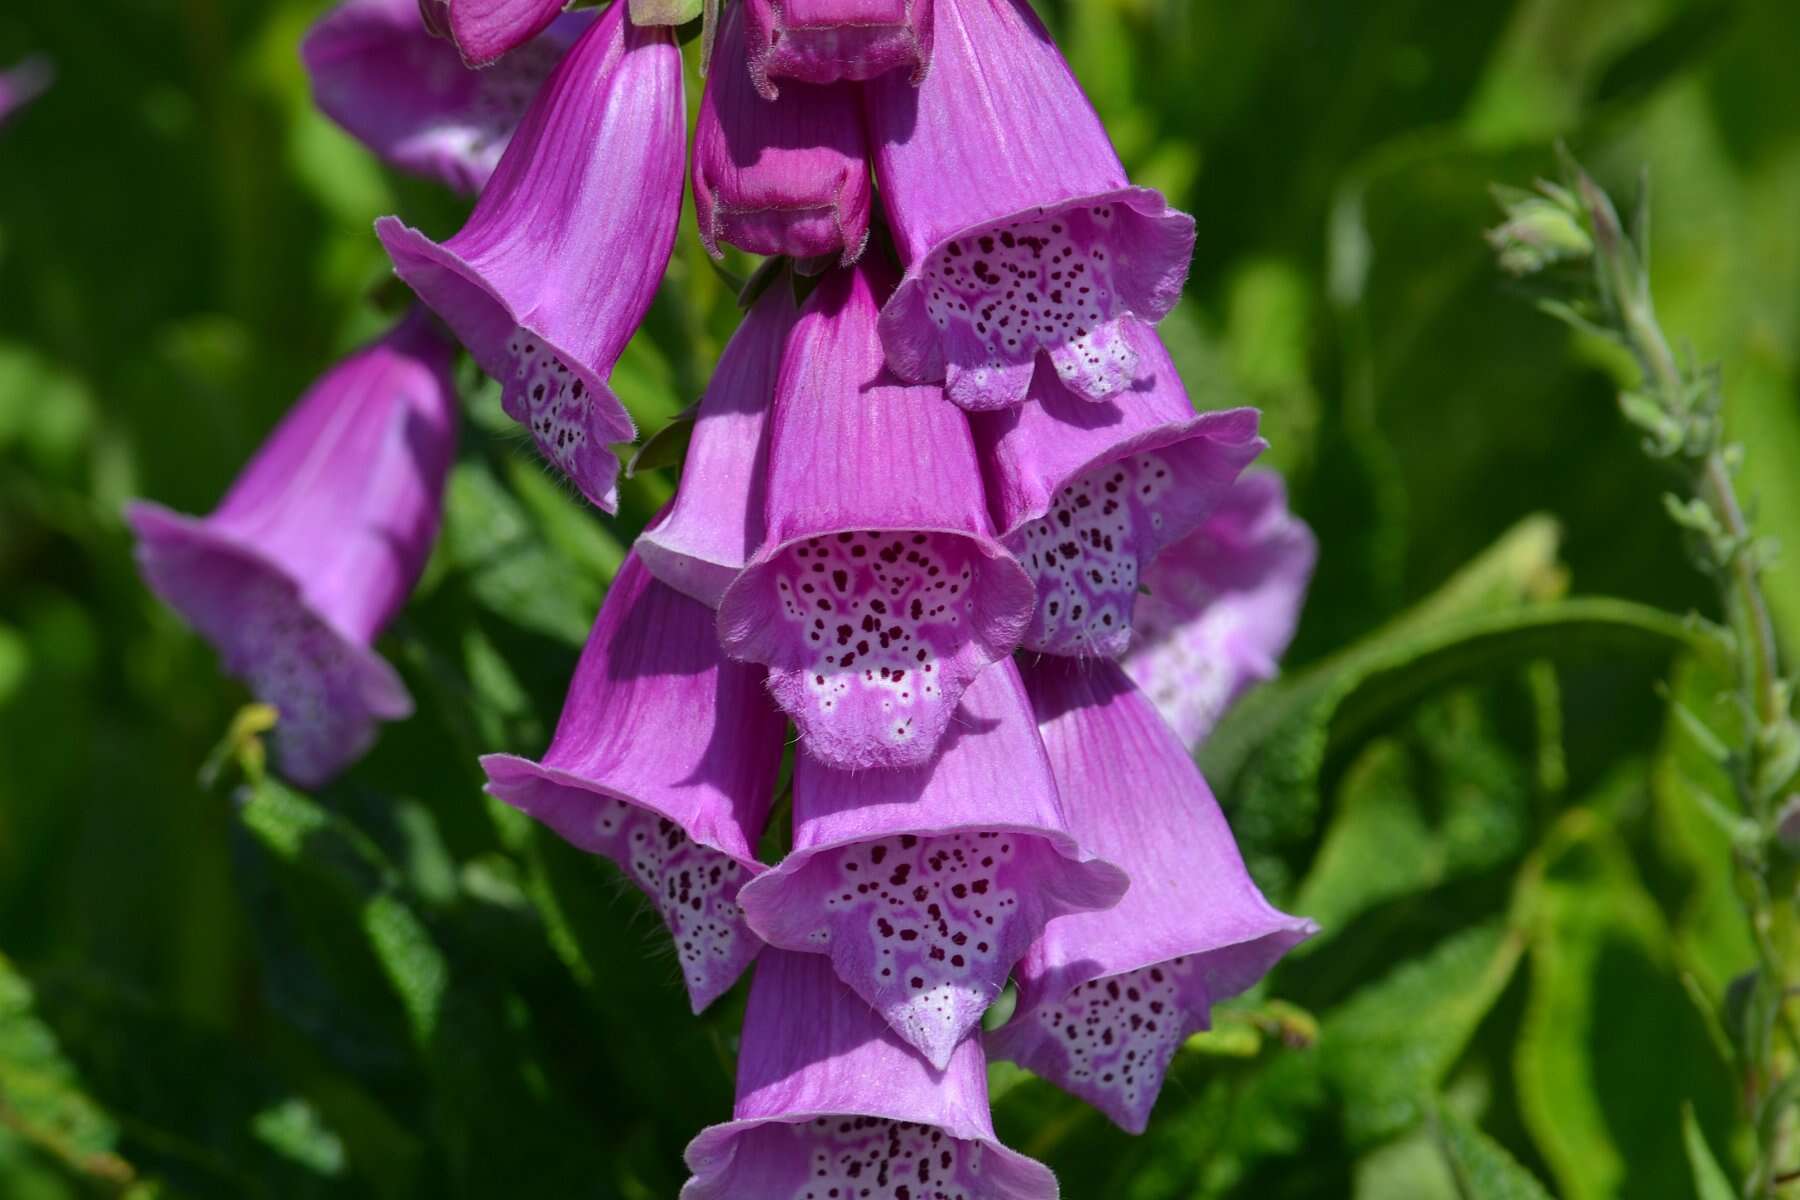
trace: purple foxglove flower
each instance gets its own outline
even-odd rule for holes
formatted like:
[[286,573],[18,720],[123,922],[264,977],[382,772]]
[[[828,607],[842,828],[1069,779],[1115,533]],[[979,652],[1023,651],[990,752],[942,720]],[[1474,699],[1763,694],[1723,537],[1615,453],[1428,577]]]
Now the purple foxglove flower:
[[875,326],[881,285],[869,261],[826,275],[804,305],[782,363],[775,399],[766,504],[766,543],[722,596],[718,630],[728,654],[768,665],[771,692],[796,723],[807,747],[822,762],[846,769],[919,765],[931,757],[965,687],[982,668],[1011,652],[1031,612],[1034,596],[1026,573],[992,536],[967,419],[930,388],[901,386],[886,374]]
[[722,658],[708,607],[656,581],[634,553],[626,558],[606,598],[578,665],[554,736],[540,763],[501,753],[482,758],[490,793],[541,821],[574,846],[613,859],[658,907],[673,937],[693,1008],[696,1014],[729,988],[762,947],[745,925],[737,900],[739,887],[761,869],[754,856],[772,802],[786,725],[763,693],[761,671]]
[[427,315],[416,311],[380,340],[352,354],[321,377],[279,424],[210,516],[195,519],[142,500],[127,506],[140,569],[151,588],[217,649],[227,670],[280,713],[272,741],[280,770],[303,787],[322,785],[361,755],[375,738],[376,722],[410,716],[412,703],[400,678],[370,645],[404,602],[423,567],[438,529],[443,487],[454,452],[457,401],[450,375],[454,346]]
[[1037,606],[1022,645],[1051,654],[1119,657],[1131,642],[1134,607],[1145,568],[1167,547],[1198,527],[1222,500],[1244,467],[1267,445],[1257,434],[1258,412],[1247,408],[1195,414],[1170,359],[1153,330],[1137,326],[1126,333],[1146,377],[1108,401],[1096,404],[1074,398],[1049,372],[1040,371],[1029,402],[1004,412],[974,414],[971,422],[981,454],[993,513],[1005,544],[1020,560],[1037,583]]
[[763,542],[769,415],[783,351],[798,314],[791,287],[782,279],[764,291],[724,350],[701,401],[683,467],[680,488],[667,510],[637,541],[637,553],[657,579],[717,609],[724,590]]
[[567,4],[569,0],[418,0],[417,9],[427,29],[439,36],[450,36],[467,66],[473,68],[485,67],[535,38],[548,27]]
[[14,113],[46,91],[54,79],[54,71],[48,59],[38,56],[30,56],[9,69],[0,70],[0,125],[4,124]]
[[492,69],[478,72],[465,67],[454,48],[422,26],[417,0],[345,0],[313,25],[300,49],[318,107],[386,162],[464,192],[478,192],[492,173],[529,103],[567,49],[592,21],[591,13],[565,17]]
[[758,91],[772,100],[777,94],[774,76],[822,85],[845,80],[866,80],[903,67],[912,86],[920,83],[929,68],[932,52],[932,0],[747,0],[748,39],[747,62]]
[[752,929],[774,946],[828,956],[838,976],[873,1007],[899,1036],[942,1070],[1000,992],[1015,962],[1055,915],[1113,906],[1125,891],[1127,879],[1117,868],[1087,856],[1067,834],[1054,783],[1016,667],[1005,659],[984,670],[964,694],[957,719],[932,764],[904,770],[847,772],[821,765],[802,751],[794,762],[794,849],[778,866],[745,886],[740,900]]
[[614,512],[618,461],[607,445],[634,437],[632,422],[606,382],[616,360],[649,306],[670,254],[679,215],[684,137],[681,58],[667,28],[633,27],[617,3],[582,35],[537,96],[462,230],[440,245],[389,216],[375,225],[399,275],[448,323],[484,370],[501,382],[503,409],[530,429],[540,449],[593,503]]
[[989,1037],[989,1051],[1026,1067],[1094,1105],[1127,1131],[1142,1132],[1170,1062],[1185,1037],[1208,1026],[1210,1005],[1251,987],[1286,951],[1316,930],[1311,922],[1273,910],[1249,878],[1224,817],[1181,742],[1113,662],[1042,657],[1024,667],[1025,680],[1073,833],[1085,847],[1124,867],[1133,884],[1116,908],[1053,918],[1018,967],[1019,1002],[1013,1018]]
[[908,381],[945,380],[948,397],[972,411],[1007,407],[1025,400],[1040,350],[1072,391],[1099,401],[1129,387],[1140,371],[1127,329],[1137,320],[1156,322],[1174,306],[1187,275],[1194,239],[1193,218],[1170,209],[1159,192],[1132,186],[1092,107],[1025,0],[938,0],[932,72],[917,90],[889,75],[867,84],[865,99],[877,181],[907,276],[882,313],[881,332],[891,367]]
[[1059,1187],[1048,1168],[999,1144],[992,1129],[982,1048],[976,1036],[961,1042],[945,1070],[934,1070],[897,1039],[866,1004],[834,978],[824,958],[769,949],[761,958],[751,988],[739,1054],[734,1120],[705,1129],[688,1146],[684,1157],[692,1174],[679,1200],[1056,1200]]
[[1196,749],[1226,709],[1252,684],[1275,676],[1279,657],[1294,634],[1317,554],[1317,543],[1308,526],[1288,511],[1283,483],[1273,472],[1259,471],[1244,475],[1200,527],[1165,552],[1143,576],[1150,595],[1139,599],[1134,620],[1134,642],[1120,663],[1190,749]]
[[786,254],[800,259],[834,255],[847,264],[859,257],[866,241],[872,198],[859,98],[852,88],[797,84],[770,101],[757,95],[744,58],[744,6],[732,4],[724,13],[695,133],[692,185],[702,241],[716,256],[721,241],[758,254]]

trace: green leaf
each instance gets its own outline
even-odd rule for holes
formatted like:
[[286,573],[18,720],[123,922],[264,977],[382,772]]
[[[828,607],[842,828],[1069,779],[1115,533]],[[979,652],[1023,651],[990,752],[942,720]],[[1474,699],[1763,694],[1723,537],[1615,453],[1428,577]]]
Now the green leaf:
[[567,561],[552,552],[520,502],[505,490],[483,464],[463,461],[453,470],[447,491],[443,547],[453,568],[463,575],[476,602],[499,617],[525,629],[577,645],[584,641],[602,592],[594,578],[570,569]]
[[131,1182],[136,1172],[116,1152],[119,1131],[115,1120],[84,1091],[76,1069],[63,1054],[53,1031],[35,1014],[35,991],[4,956],[0,956],[0,1127],[25,1140],[74,1175],[117,1186]]
[[1693,1177],[1696,1200],[1739,1200],[1737,1192],[1723,1169],[1714,1157],[1695,1115],[1691,1104],[1684,1104],[1682,1111],[1683,1140]]
[[1550,1195],[1536,1177],[1515,1160],[1506,1150],[1479,1129],[1451,1113],[1439,1110],[1432,1125],[1435,1138],[1454,1175],[1458,1193],[1462,1200],[1551,1200]]
[[1530,985],[1525,1016],[1513,1059],[1520,1109],[1526,1127],[1567,1200],[1617,1196],[1686,1198],[1688,1171],[1681,1145],[1681,1104],[1690,1100],[1709,1129],[1725,1129],[1735,1109],[1734,1086],[1669,957],[1667,928],[1658,907],[1639,879],[1630,850],[1595,810],[1576,807],[1565,814],[1543,846],[1525,918],[1530,944]]
[[1441,1082],[1511,978],[1524,950],[1521,937],[1502,922],[1494,921],[1453,934],[1426,953],[1365,986],[1323,1020],[1319,1045],[1325,1076],[1339,1095],[1346,1135],[1352,1144],[1364,1144],[1405,1131],[1424,1117]]

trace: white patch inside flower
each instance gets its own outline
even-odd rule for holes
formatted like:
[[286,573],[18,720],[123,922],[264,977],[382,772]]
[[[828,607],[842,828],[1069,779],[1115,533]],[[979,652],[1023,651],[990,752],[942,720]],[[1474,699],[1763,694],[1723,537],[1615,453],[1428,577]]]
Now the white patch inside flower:
[[799,1131],[811,1143],[810,1176],[790,1200],[985,1200],[991,1194],[982,1188],[984,1147],[980,1143],[958,1140],[937,1127],[866,1116],[836,1116],[815,1119]]
[[776,589],[785,618],[799,628],[812,658],[806,672],[807,688],[821,714],[832,714],[855,690],[875,696],[891,743],[908,742],[915,734],[915,720],[906,710],[942,699],[940,664],[969,634],[974,607],[972,588],[976,551],[959,539],[919,533],[846,532],[809,539],[785,552],[775,564]]
[[1082,984],[1058,1004],[1041,1006],[1036,1016],[1048,1034],[1067,1056],[1066,1084],[1079,1095],[1116,1098],[1115,1108],[1135,1112],[1153,1098],[1183,1037],[1186,1019],[1183,990],[1195,966],[1189,958],[1180,958]]
[[1030,360],[1039,349],[1051,351],[1059,376],[1074,389],[1098,397],[1114,394],[1129,382],[1137,367],[1137,353],[1119,333],[1115,320],[1124,312],[1113,279],[1113,256],[1107,247],[1116,214],[1113,204],[1073,207],[1047,215],[1014,221],[946,242],[925,261],[926,312],[940,331],[960,326],[984,349],[985,360],[965,365],[982,384],[990,371]]
[[889,1012],[928,1041],[927,1033],[954,1036],[959,1025],[989,1002],[1002,984],[1009,963],[1000,961],[1009,925],[1019,915],[1020,898],[1005,876],[1017,853],[1018,835],[987,831],[936,836],[901,835],[837,850],[835,884],[824,898],[823,922],[808,940],[829,945],[835,919],[854,912],[867,918],[859,930],[869,939],[874,989],[900,996],[903,1013]]
[[523,329],[516,329],[507,344],[512,368],[503,383],[503,407],[529,428],[542,454],[566,474],[576,479],[583,477],[576,459],[588,441],[593,399],[584,382],[535,335]]
[[1037,585],[1038,607],[1024,642],[1027,648],[1064,655],[1118,655],[1127,646],[1147,533],[1161,529],[1165,518],[1158,507],[1177,484],[1169,463],[1156,454],[1142,454],[1092,469],[1059,491],[1049,512],[1015,532],[1007,541]]
[[726,855],[693,842],[677,824],[654,813],[616,799],[604,799],[595,820],[595,831],[612,846],[611,852],[657,907],[672,935],[682,971],[691,988],[702,991],[718,971],[735,975],[741,967],[750,936],[736,899],[740,888],[750,875],[744,866]]

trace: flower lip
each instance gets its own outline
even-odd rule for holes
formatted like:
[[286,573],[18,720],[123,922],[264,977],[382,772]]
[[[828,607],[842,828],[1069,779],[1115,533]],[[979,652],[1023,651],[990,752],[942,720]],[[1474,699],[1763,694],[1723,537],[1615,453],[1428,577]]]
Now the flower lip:
[[862,81],[909,66],[908,82],[917,87],[929,71],[932,48],[932,0],[892,0],[878,11],[864,0],[859,14],[856,3],[847,4],[841,16],[831,17],[818,10],[795,19],[791,4],[779,0],[748,0],[749,46],[746,57],[755,87],[767,100],[778,98],[777,77],[823,85],[849,81]]
[[[274,622],[323,638],[324,658],[341,669],[309,681],[325,688],[346,707],[333,713],[338,722],[323,730],[276,730],[275,739],[283,770],[303,787],[319,786],[361,755],[373,740],[376,721],[405,719],[413,713],[413,702],[397,671],[368,645],[341,630],[309,602],[301,585],[285,568],[252,543],[236,537],[204,519],[181,514],[153,502],[139,500],[127,505],[124,516],[139,539],[137,555],[146,577],[158,595],[216,647],[228,673],[244,679],[257,691],[254,679],[269,648],[256,642],[259,625],[243,622],[239,599],[253,595],[272,611],[262,614]],[[289,739],[302,740],[315,731],[324,735],[324,743],[285,748]],[[260,700],[282,707],[277,697],[258,695]]]
[[[1129,386],[1138,366],[1119,324],[1130,319],[1159,322],[1178,302],[1195,240],[1194,218],[1173,208],[1154,189],[1125,185],[1008,212],[942,232],[929,228],[895,231],[909,269],[882,311],[879,326],[888,363],[898,377],[912,381],[944,379],[950,399],[973,412],[1010,407],[1026,398],[1040,353],[1047,355],[1073,393],[1101,401]],[[1095,217],[1078,240],[1073,220],[1084,213]],[[1009,259],[994,270],[995,254]]]

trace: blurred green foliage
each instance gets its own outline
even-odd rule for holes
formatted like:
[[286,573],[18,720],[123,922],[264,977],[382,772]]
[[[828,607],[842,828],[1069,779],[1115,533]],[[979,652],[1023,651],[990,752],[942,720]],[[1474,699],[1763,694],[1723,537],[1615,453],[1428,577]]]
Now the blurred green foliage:
[[[1662,487],[1612,405],[1624,363],[1530,311],[1498,278],[1478,233],[1494,219],[1486,185],[1545,172],[1562,137],[1617,190],[1646,163],[1655,182],[1654,276],[1665,325],[1724,366],[1730,417],[1766,533],[1800,534],[1800,8],[1785,0],[1264,0],[1068,0],[1044,6],[1134,174],[1198,216],[1201,235],[1188,299],[1163,327],[1200,406],[1261,405],[1272,451],[1324,552],[1287,675],[1245,702],[1202,755],[1260,880],[1276,899],[1326,928],[1179,1058],[1149,1134],[1133,1140],[1045,1084],[996,1066],[996,1115],[1007,1140],[1055,1165],[1071,1200],[1722,1197],[1747,1150],[1716,999],[1751,959],[1718,832],[1695,797],[1723,791],[1655,694],[1661,677],[1706,720],[1727,723],[1719,675],[1678,618],[1709,603],[1656,499]],[[593,610],[630,537],[673,487],[667,470],[628,483],[619,521],[601,521],[544,472],[476,379],[443,541],[414,603],[385,643],[420,703],[357,771],[315,798],[269,784],[236,797],[195,777],[246,696],[136,580],[118,510],[132,494],[203,512],[308,379],[383,322],[374,297],[387,271],[369,222],[390,210],[441,234],[459,219],[450,196],[385,172],[310,108],[294,47],[320,0],[89,0],[0,10],[0,62],[40,49],[57,61],[57,87],[0,135],[0,1196],[571,1196],[663,1200],[677,1191],[686,1138],[728,1112],[739,997],[691,1019],[653,919],[615,875],[480,795],[477,752],[542,748]],[[614,380],[648,433],[695,399],[737,314],[688,225],[656,307]],[[1787,644],[1800,644],[1800,553],[1769,580]]]

